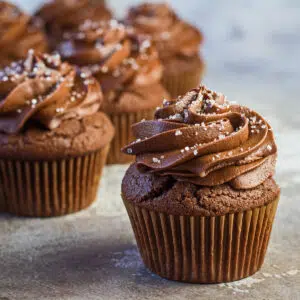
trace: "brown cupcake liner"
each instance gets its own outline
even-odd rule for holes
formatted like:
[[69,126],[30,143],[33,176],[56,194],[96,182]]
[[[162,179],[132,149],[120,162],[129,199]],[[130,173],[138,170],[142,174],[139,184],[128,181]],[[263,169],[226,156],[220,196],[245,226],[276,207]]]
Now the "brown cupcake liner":
[[0,160],[0,208],[2,212],[6,212],[22,216],[43,217],[47,217],[63,215],[79,211],[87,207],[95,200],[101,174],[106,161],[109,146],[105,146],[104,148],[97,152],[86,155],[62,160],[44,161],[24,161]]
[[133,141],[134,139],[131,128],[131,125],[140,121],[144,119],[153,119],[155,109],[148,109],[150,110],[145,110],[138,112],[129,113],[113,114],[108,114],[115,128],[115,136],[112,140],[109,153],[108,152],[107,164],[124,164],[133,162],[136,158],[134,156],[121,153],[121,148]]
[[185,71],[183,72],[179,70],[178,73],[170,73],[166,71],[163,76],[162,81],[163,85],[170,94],[172,98],[176,98],[177,96],[182,95],[189,91],[190,90],[199,86],[201,80],[203,76],[205,68],[204,66],[200,66],[202,67],[198,67],[193,70],[189,71]]
[[250,276],[259,270],[263,263],[271,232],[273,222],[279,198],[267,205],[238,213],[212,217],[198,216],[179,216],[165,214],[139,207],[124,200],[142,258],[146,266],[153,272],[168,279],[194,283],[217,283],[235,281]]

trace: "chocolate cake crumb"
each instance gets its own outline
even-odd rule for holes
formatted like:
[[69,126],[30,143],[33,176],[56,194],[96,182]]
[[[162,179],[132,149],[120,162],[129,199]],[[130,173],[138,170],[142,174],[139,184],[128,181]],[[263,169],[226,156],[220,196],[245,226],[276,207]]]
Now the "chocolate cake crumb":
[[212,187],[198,186],[191,183],[177,181],[172,176],[158,176],[152,173],[143,173],[138,170],[136,162],[128,168],[122,183],[122,196],[126,201],[130,201],[137,205],[148,209],[170,214],[179,215],[188,215],[213,216],[222,215],[244,211],[265,205],[275,200],[279,195],[280,190],[273,178],[269,178],[262,184],[254,188],[246,190],[238,190],[231,187],[230,184],[224,184]]

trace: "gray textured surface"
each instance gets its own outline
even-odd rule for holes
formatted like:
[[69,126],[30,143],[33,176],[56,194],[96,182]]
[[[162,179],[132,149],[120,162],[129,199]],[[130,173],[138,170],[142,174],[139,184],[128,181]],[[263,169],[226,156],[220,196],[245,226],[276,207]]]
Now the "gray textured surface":
[[[213,89],[224,92],[230,99],[253,107],[258,110],[270,120],[276,134],[279,151],[277,178],[282,188],[282,194],[266,260],[262,270],[252,277],[235,283],[222,285],[194,285],[169,282],[149,273],[144,267],[137,251],[130,226],[119,196],[119,186],[125,167],[115,166],[106,169],[97,202],[87,210],[70,216],[45,220],[16,218],[5,215],[0,216],[0,299],[215,299],[300,299],[300,207],[299,203],[300,183],[300,106],[299,102],[300,64],[300,5],[297,0],[249,1],[203,1],[200,6],[197,0],[193,0],[184,5],[184,1],[172,1],[173,5],[181,9],[181,14],[198,24],[203,30],[206,36],[205,48],[203,52],[208,65],[205,83]],[[117,4],[122,1],[111,1],[112,6],[120,8]],[[30,3],[26,0],[22,0],[23,6]]]

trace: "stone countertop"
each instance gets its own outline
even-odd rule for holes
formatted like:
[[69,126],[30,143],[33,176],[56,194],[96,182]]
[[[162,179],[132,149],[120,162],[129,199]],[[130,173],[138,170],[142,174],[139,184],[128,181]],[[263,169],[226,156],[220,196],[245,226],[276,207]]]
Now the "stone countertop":
[[[181,15],[198,25],[204,32],[206,39],[202,53],[207,63],[207,72],[204,82],[212,89],[223,92],[232,100],[252,107],[257,110],[269,120],[276,134],[279,151],[279,157],[276,177],[282,189],[282,194],[265,262],[261,270],[252,277],[233,283],[213,285],[196,285],[171,282],[150,273],[144,266],[138,253],[129,221],[120,198],[120,182],[127,166],[106,167],[99,192],[98,200],[87,210],[69,216],[49,219],[38,219],[18,218],[6,215],[0,215],[0,299],[175,299],[277,299],[300,299],[300,208],[298,196],[300,192],[300,106],[298,98],[300,79],[300,3],[296,0],[242,1],[226,1],[190,0],[186,6],[183,1],[172,1],[173,6],[180,10]],[[111,1],[111,5],[121,12],[125,4],[120,1]],[[24,7],[29,1],[20,1]]]

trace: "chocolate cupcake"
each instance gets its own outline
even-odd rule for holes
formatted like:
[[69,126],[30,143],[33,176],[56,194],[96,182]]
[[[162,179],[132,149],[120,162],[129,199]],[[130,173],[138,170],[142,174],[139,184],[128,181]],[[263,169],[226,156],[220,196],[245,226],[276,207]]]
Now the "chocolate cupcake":
[[13,63],[0,72],[0,196],[1,210],[18,215],[44,217],[61,215],[78,211],[90,205],[95,199],[101,172],[105,163],[109,145],[114,133],[112,124],[106,115],[98,110],[103,99],[100,87],[96,80],[67,63],[61,63],[60,55],[36,55],[31,50],[25,60]]
[[37,19],[31,17],[20,10],[14,5],[0,0],[0,45],[1,49],[0,54],[0,67],[4,67],[12,62],[26,57],[28,50],[33,49],[40,52],[44,52],[47,51],[47,41],[41,26]]
[[65,31],[69,31],[76,30],[80,24],[86,20],[95,21],[105,20],[109,20],[112,16],[111,11],[105,6],[105,1],[89,0],[51,0],[46,3],[36,12],[36,16],[40,18],[43,22],[45,26],[52,48],[55,48],[56,43],[60,41]]
[[185,93],[199,84],[204,71],[204,64],[202,59],[199,55],[199,48],[203,40],[203,36],[196,28],[180,19],[175,13],[167,4],[149,3],[145,3],[131,8],[126,18],[126,22],[130,24],[139,32],[150,35],[155,42],[158,49],[160,58],[164,66],[164,73],[162,79],[164,85],[173,98]]
[[100,82],[104,95],[104,102],[102,108],[110,117],[116,129],[116,135],[112,143],[111,149],[108,158],[108,163],[124,163],[132,161],[132,158],[121,153],[120,149],[132,140],[132,136],[130,126],[135,123],[145,118],[151,118],[156,107],[162,104],[163,98],[170,97],[161,84],[162,67],[158,57],[156,49],[148,38],[137,34],[133,31],[115,20],[97,23],[98,22],[85,21],[76,32],[70,32],[67,39],[60,44],[57,49],[64,59],[79,66],[84,70],[92,74]]
[[128,212],[142,258],[149,269],[163,277],[174,280],[199,283],[212,283],[234,281],[251,275],[260,269],[263,263],[279,198],[280,190],[273,178],[277,151],[271,128],[264,118],[248,108],[230,103],[223,95],[211,91],[202,86],[173,101],[165,103],[163,107],[156,112],[154,120],[137,123],[132,127],[137,140],[123,149],[124,153],[136,155],[136,162],[130,166],[123,180],[122,187],[122,197]]

